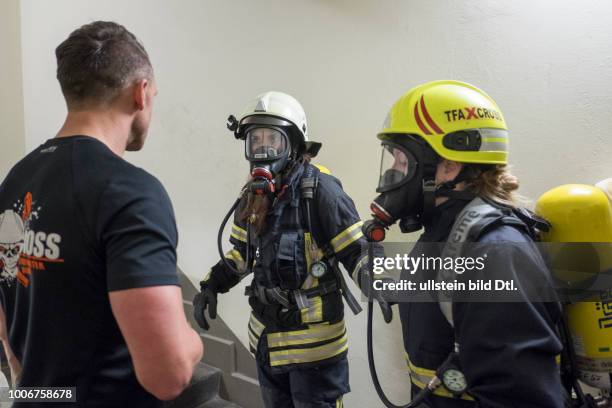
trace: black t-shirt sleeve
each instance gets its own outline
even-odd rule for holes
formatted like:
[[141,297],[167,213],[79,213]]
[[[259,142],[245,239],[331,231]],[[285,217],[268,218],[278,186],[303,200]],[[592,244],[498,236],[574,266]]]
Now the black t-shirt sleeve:
[[98,224],[98,236],[100,237],[106,264],[108,292],[132,288],[162,285],[179,285],[176,264],[177,259],[176,252],[178,236],[171,202],[163,186],[152,176],[140,169],[134,169],[136,171],[116,177],[112,177],[101,198]]

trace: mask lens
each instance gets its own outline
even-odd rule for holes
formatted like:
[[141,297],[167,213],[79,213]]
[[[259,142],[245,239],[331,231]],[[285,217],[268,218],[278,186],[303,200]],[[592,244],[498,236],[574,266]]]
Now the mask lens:
[[414,175],[416,167],[416,161],[413,155],[401,148],[395,145],[382,143],[382,152],[378,190],[387,190],[397,186]]
[[287,139],[286,135],[277,129],[260,127],[262,128],[255,128],[247,132],[246,139],[246,155],[249,160],[274,160],[284,155],[287,150]]

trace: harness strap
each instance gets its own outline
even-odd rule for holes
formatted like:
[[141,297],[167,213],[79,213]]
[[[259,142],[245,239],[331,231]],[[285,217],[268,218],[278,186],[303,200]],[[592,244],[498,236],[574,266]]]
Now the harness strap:
[[257,285],[255,282],[245,288],[245,295],[257,297],[261,303],[268,305],[279,304],[288,309],[297,306],[298,309],[304,309],[308,307],[308,303],[307,299],[326,295],[338,291],[339,287],[336,281],[321,282],[318,286],[308,289],[289,290],[278,287],[268,288]]

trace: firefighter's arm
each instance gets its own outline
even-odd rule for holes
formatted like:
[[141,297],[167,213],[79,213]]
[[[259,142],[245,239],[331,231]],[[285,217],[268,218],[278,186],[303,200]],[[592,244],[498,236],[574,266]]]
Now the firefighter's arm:
[[[484,407],[562,407],[562,391],[556,357],[561,352],[561,344],[556,331],[558,315],[550,304],[535,301],[526,296],[522,302],[500,302],[493,298],[491,302],[466,302],[453,304],[453,313],[461,367],[466,377],[469,393]],[[507,243],[488,250],[486,267],[483,274],[470,279],[496,279],[513,280],[522,288],[533,283],[533,276],[545,277],[546,267],[539,256],[531,251],[527,245]]]
[[239,222],[236,216],[232,225],[229,240],[234,247],[225,254],[225,259],[233,268],[229,268],[223,260],[221,260],[211,268],[200,285],[206,284],[210,286],[214,286],[214,290],[218,293],[225,293],[237,284],[248,274],[246,264],[247,233],[246,226],[243,222]]
[[[328,180],[324,179],[331,176],[321,175],[322,181],[319,186],[316,197],[319,223],[324,241],[328,243],[336,258],[344,267],[363,293],[367,296],[372,287],[369,281],[368,264],[368,245],[361,230],[362,224],[352,199],[343,191],[339,182],[334,179]],[[392,317],[391,309],[383,300],[378,298],[386,321],[390,321]],[[382,249],[379,245],[375,245],[374,256],[380,255]]]
[[213,266],[200,283],[200,292],[193,298],[194,313],[194,317],[199,326],[207,331],[210,327],[204,312],[208,311],[208,314],[211,319],[216,319],[217,299],[218,293],[225,293],[237,284],[248,274],[245,260],[247,237],[246,229],[237,222],[235,220],[231,230],[230,238],[233,248],[225,254],[225,260],[221,260]]

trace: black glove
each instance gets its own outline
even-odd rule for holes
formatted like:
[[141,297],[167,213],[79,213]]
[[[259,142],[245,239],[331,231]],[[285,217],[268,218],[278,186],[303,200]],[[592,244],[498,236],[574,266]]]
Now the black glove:
[[[194,317],[199,326],[205,330],[209,330],[210,326],[205,316],[205,312],[207,308],[211,319],[215,319],[217,312],[217,297],[218,293],[225,293],[240,281],[240,277],[228,268],[223,260],[221,260],[211,268],[210,276],[207,280],[200,282],[201,292],[196,295],[193,300],[194,312]],[[231,260],[226,261],[230,263],[235,267],[235,263]]]
[[196,295],[193,300],[194,314],[194,318],[200,327],[205,330],[209,330],[210,326],[205,316],[206,308],[208,312],[210,319],[215,319],[217,314],[217,295],[218,291],[214,279],[210,278],[209,280],[200,282],[201,292]]
[[381,298],[377,300],[379,305],[381,309],[381,310],[385,323],[389,324],[392,320],[393,318],[392,303],[390,303]]
[[[382,292],[375,290],[370,282],[370,276],[366,272],[362,270],[360,277],[361,289],[365,296],[369,298],[369,291],[373,291],[372,296],[373,300],[377,301],[381,309],[384,320],[387,324],[391,322],[393,318],[393,312],[391,307],[394,303],[389,302],[385,300]],[[379,278],[380,280],[387,281],[393,281],[389,278]]]

